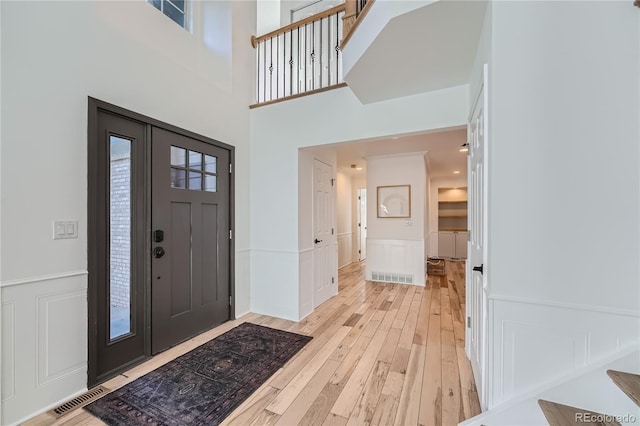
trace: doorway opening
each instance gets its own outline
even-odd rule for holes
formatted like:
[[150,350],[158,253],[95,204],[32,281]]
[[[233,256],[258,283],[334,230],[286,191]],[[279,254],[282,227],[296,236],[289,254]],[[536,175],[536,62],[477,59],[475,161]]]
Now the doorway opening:
[[367,188],[361,188],[357,190],[357,237],[358,257],[358,261],[363,262],[366,258],[366,249],[367,227]]

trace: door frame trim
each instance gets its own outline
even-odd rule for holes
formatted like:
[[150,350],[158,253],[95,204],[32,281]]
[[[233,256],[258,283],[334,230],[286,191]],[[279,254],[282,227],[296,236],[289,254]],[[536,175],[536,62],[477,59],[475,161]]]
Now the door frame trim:
[[[89,96],[88,101],[87,150],[87,247],[88,281],[87,294],[88,322],[88,371],[87,384],[89,388],[109,378],[106,377],[97,378],[97,359],[98,355],[97,344],[97,286],[93,277],[99,274],[100,256],[104,254],[105,241],[99,241],[98,234],[101,225],[97,220],[100,193],[95,189],[99,186],[98,176],[94,172],[100,158],[98,154],[99,135],[97,131],[99,111],[120,116],[125,119],[140,122],[146,126],[145,134],[146,144],[144,151],[144,166],[143,175],[144,187],[143,226],[148,238],[145,239],[145,251],[148,255],[144,261],[144,297],[147,307],[150,302],[151,290],[151,166],[151,131],[153,126],[206,143],[229,151],[229,164],[235,164],[235,147],[225,143],[100,100]],[[230,296],[229,319],[235,319],[235,238],[229,240],[229,292]],[[229,173],[229,225],[235,236],[235,173]],[[145,320],[145,358],[125,366],[128,368],[151,357],[151,310],[147,309]]]

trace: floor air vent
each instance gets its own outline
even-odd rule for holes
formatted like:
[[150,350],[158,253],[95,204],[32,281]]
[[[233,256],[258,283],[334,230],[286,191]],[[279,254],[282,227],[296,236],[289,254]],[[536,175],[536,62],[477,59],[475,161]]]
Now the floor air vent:
[[75,398],[62,404],[59,406],[49,411],[48,413],[56,418],[61,417],[75,409],[83,406],[101,397],[110,391],[109,389],[103,386],[98,386]]
[[414,276],[410,274],[387,273],[385,272],[372,272],[372,281],[388,282],[404,284],[414,284]]

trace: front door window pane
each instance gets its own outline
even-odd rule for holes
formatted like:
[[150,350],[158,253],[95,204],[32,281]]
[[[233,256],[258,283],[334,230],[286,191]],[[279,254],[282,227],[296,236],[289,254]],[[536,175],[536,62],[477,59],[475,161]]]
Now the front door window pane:
[[186,149],[178,147],[171,146],[171,166],[183,167],[182,168],[186,167]]
[[202,174],[203,173],[190,171],[189,174],[189,189],[194,190],[202,190]]
[[109,288],[110,325],[109,334],[111,340],[131,333],[131,182],[131,140],[110,135],[110,228],[110,265]]
[[217,158],[213,156],[205,155],[205,171],[211,173],[216,173],[217,171],[217,166],[216,162]]
[[189,167],[190,169],[201,170],[202,168],[202,153],[193,151],[189,151]]
[[182,189],[186,188],[186,171],[181,169],[173,168],[171,168],[171,187],[176,188]]
[[217,177],[214,175],[206,175],[205,178],[205,191],[212,192],[216,192],[217,187],[216,189],[217,181],[216,183]]

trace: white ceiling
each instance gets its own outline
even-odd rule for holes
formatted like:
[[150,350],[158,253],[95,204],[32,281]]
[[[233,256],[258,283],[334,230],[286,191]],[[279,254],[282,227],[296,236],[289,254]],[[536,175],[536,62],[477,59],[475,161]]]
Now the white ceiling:
[[[366,174],[366,157],[386,156],[417,152],[426,152],[429,166],[429,173],[431,178],[440,178],[467,177],[467,154],[459,151],[461,147],[466,141],[466,128],[418,134],[398,135],[396,139],[388,138],[351,142],[331,146],[337,151],[338,171],[351,175]],[[352,164],[364,168],[361,172],[351,168]],[[459,170],[461,174],[454,174],[453,170]]]
[[[472,1],[440,0],[407,13],[401,14],[390,19],[360,57],[348,71],[344,78],[353,92],[365,104],[464,84],[468,83],[482,28],[487,2],[480,0]],[[358,36],[358,30],[364,30],[367,23],[366,16],[362,23],[352,38],[352,43]],[[373,3],[371,14],[377,6],[381,7],[385,5]]]

